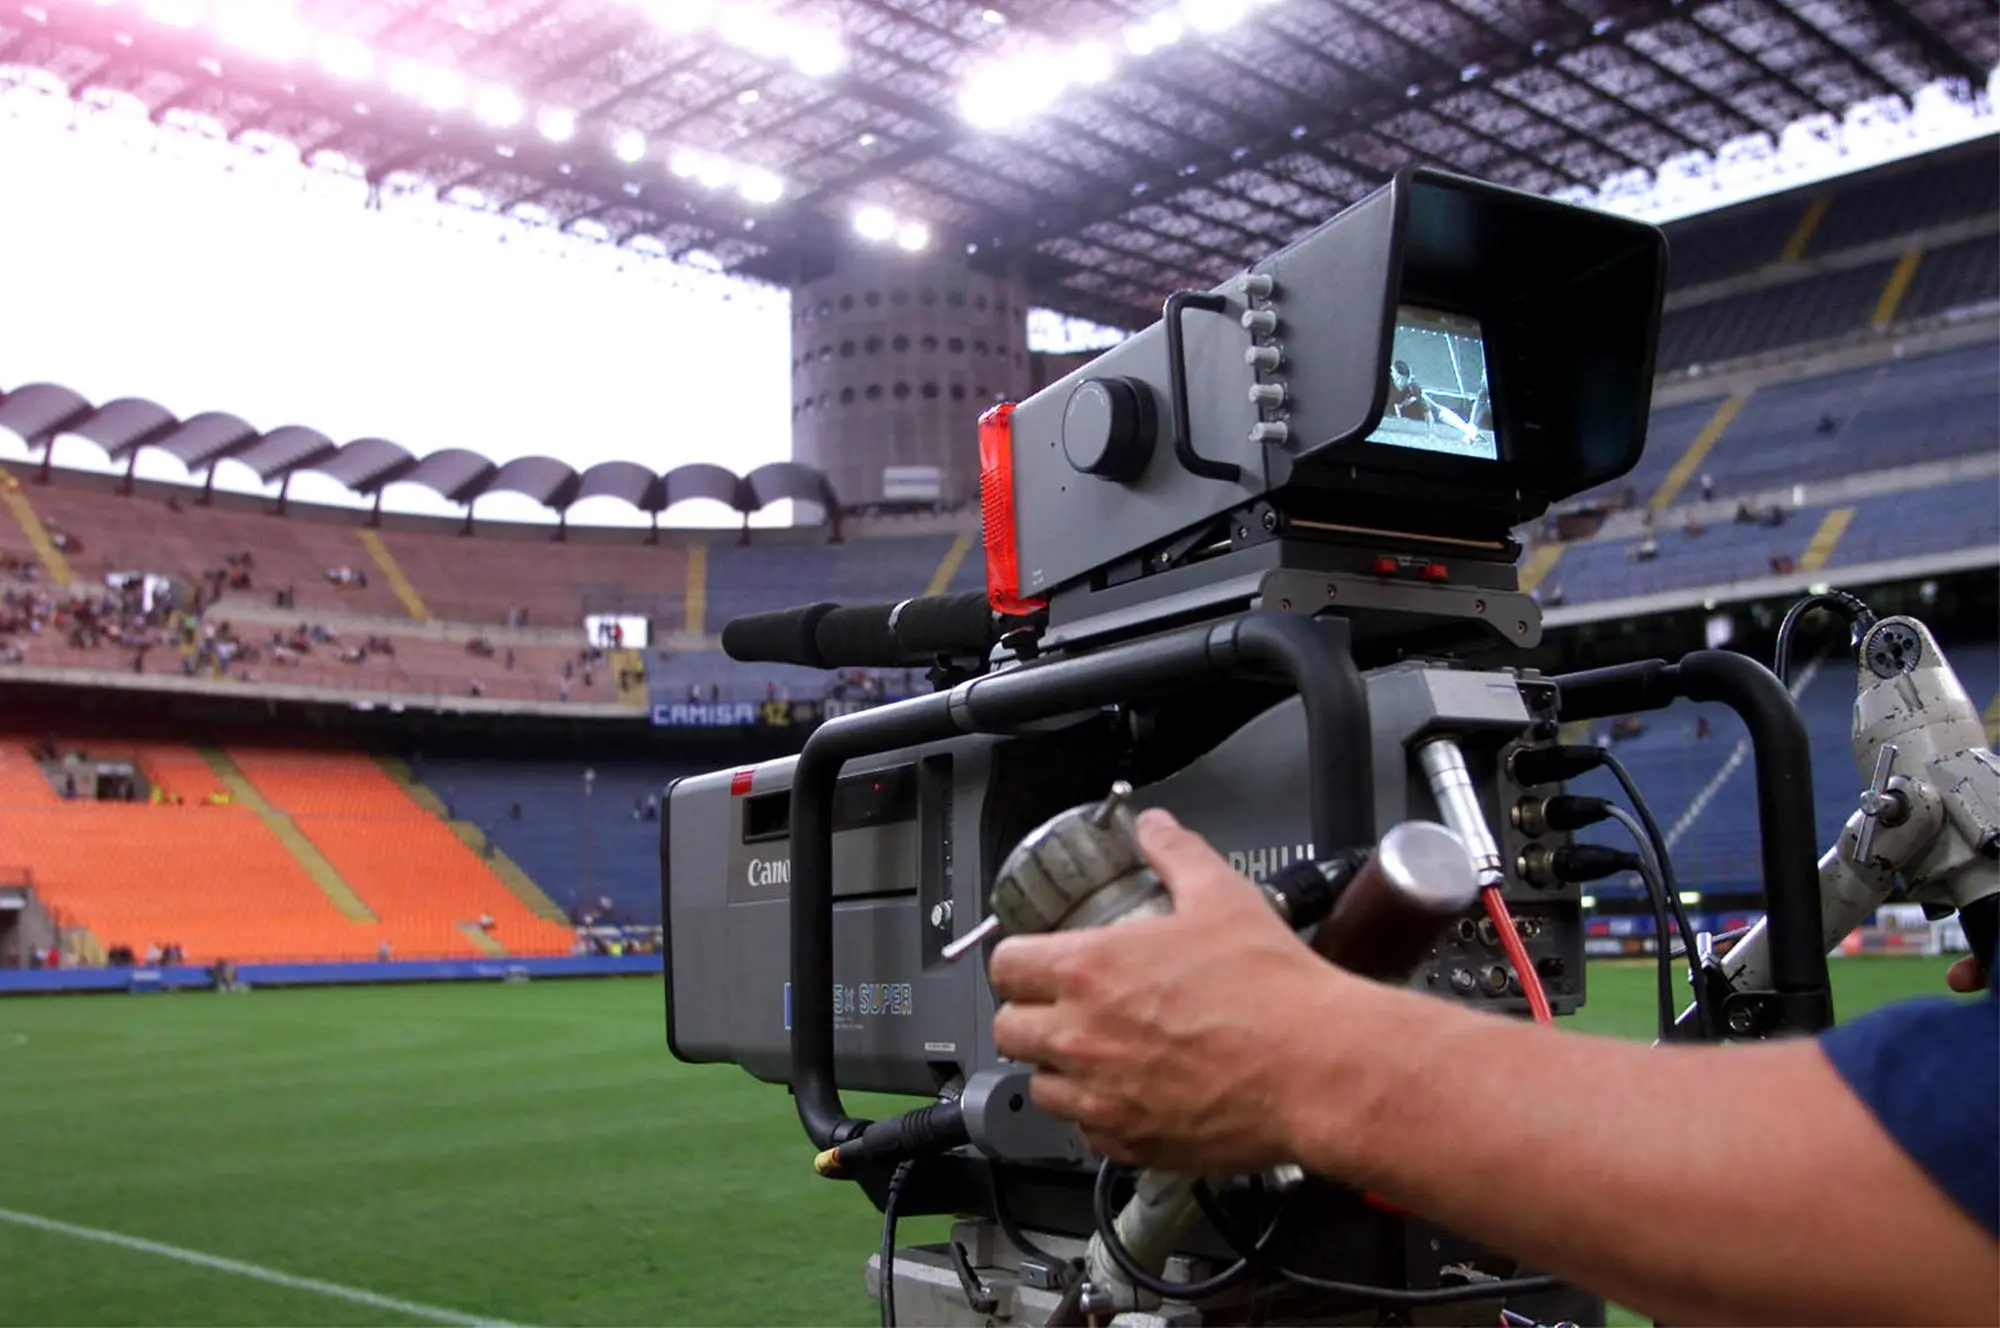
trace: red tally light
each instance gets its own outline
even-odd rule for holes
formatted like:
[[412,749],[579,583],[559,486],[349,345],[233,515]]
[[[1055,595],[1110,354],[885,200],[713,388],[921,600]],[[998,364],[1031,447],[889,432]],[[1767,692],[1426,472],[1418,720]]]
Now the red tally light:
[[981,504],[987,565],[988,601],[998,614],[1021,617],[1044,607],[1044,601],[1021,598],[1013,471],[1012,403],[1000,403],[980,416],[979,427]]
[[1421,575],[1424,580],[1440,582],[1448,580],[1449,572],[1447,565],[1433,562],[1426,565],[1422,568]]
[[1395,576],[1401,567],[1397,558],[1385,555],[1376,557],[1373,561],[1372,566],[1373,574],[1379,576]]
[[732,776],[730,788],[732,796],[743,796],[751,793],[754,776],[754,769],[747,768],[736,771]]

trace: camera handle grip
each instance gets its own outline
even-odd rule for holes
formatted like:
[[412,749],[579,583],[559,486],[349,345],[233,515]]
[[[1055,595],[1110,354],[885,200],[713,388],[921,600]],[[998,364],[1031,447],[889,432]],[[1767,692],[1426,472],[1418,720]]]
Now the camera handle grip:
[[1217,294],[1184,290],[1171,293],[1164,303],[1162,324],[1166,341],[1175,457],[1186,471],[1200,477],[1234,483],[1241,482],[1242,468],[1236,465],[1203,457],[1195,451],[1191,435],[1189,392],[1182,319],[1189,309],[1219,314],[1227,309],[1227,299]]
[[841,717],[815,729],[796,761],[791,792],[793,872],[789,905],[793,1002],[791,1085],[802,1126],[819,1149],[834,1147],[861,1134],[870,1123],[846,1114],[835,1075],[833,1016],[832,800],[837,773],[851,759],[973,733],[1003,734],[1051,717],[1173,693],[1213,680],[1256,678],[1287,682],[1303,702],[1308,758],[1307,782],[1313,843],[1360,844],[1373,834],[1372,790],[1347,778],[1350,770],[1367,768],[1370,750],[1366,690],[1351,653],[1349,624],[1338,618],[1314,620],[1278,611],[1256,610],[1223,622],[1190,626],[1079,656],[1020,666],[971,680],[953,689]]

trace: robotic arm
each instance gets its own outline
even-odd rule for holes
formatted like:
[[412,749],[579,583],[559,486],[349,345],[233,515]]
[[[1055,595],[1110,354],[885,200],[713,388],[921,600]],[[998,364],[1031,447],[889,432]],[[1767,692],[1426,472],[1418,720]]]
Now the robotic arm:
[[[1825,941],[1830,951],[1888,898],[1900,876],[1907,896],[1935,918],[1958,911],[1974,953],[1990,974],[1994,959],[1996,923],[2000,921],[2000,760],[1987,745],[1980,714],[1926,626],[1914,618],[1896,615],[1869,626],[1859,644],[1852,744],[1856,766],[1871,781],[1835,844],[1819,861]],[[1752,989],[1769,983],[1766,923],[1760,920],[1721,961],[1721,971],[1733,987]]]

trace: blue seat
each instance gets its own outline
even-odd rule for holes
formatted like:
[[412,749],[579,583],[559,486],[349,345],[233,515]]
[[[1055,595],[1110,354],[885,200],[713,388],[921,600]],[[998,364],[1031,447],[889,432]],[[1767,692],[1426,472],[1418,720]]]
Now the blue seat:
[[[412,760],[413,774],[445,802],[453,816],[473,822],[575,920],[604,896],[613,901],[615,919],[651,926],[660,922],[659,822],[636,819],[633,806],[649,795],[661,797],[669,780],[700,771],[693,764],[611,762],[490,760],[462,757],[428,757]],[[597,774],[587,795],[583,775],[587,767]],[[515,803],[522,809],[519,821],[509,814]]]

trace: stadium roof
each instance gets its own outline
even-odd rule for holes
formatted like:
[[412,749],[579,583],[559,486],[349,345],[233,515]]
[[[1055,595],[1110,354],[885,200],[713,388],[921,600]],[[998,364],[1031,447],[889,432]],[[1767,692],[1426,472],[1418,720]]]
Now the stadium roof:
[[1907,99],[1941,78],[1983,89],[2000,53],[1991,0],[991,0],[41,0],[0,5],[0,62],[50,72],[74,95],[128,96],[156,119],[231,138],[273,136],[392,188],[408,187],[780,283],[826,270],[845,246],[870,243],[967,251],[978,262],[1020,262],[1037,303],[1118,326],[1150,321],[1165,290],[1206,283],[1275,248],[1416,161],[1550,194],[1704,152],[1891,94]]
[[541,456],[519,457],[500,464],[467,449],[442,449],[420,458],[394,441],[368,437],[343,444],[312,428],[291,424],[264,433],[235,415],[211,411],[183,420],[154,402],[129,397],[97,405],[68,388],[42,382],[0,394],[0,426],[41,451],[44,474],[52,464],[55,440],[66,435],[90,441],[112,460],[126,462],[130,477],[141,449],[162,451],[212,483],[219,463],[232,460],[252,470],[261,484],[285,483],[299,471],[324,475],[379,504],[390,485],[414,483],[469,511],[478,498],[499,492],[523,495],[564,516],[573,505],[588,498],[617,498],[655,519],[681,502],[700,499],[724,504],[747,516],[783,500],[810,503],[838,527],[840,503],[822,472],[795,462],[771,462],[741,477],[719,465],[698,462],[658,473],[631,461],[609,460],[579,471],[559,460]]

